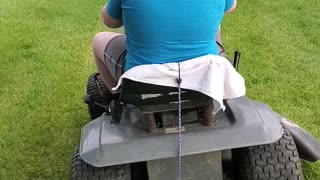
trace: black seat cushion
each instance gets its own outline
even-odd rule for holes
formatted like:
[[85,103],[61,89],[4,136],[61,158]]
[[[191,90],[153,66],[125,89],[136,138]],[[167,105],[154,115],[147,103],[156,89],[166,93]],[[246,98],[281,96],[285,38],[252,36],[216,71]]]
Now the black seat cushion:
[[[121,88],[119,100],[126,104],[133,104],[141,110],[147,112],[158,112],[178,109],[178,87],[172,87],[156,85],[138,82],[127,79],[123,79],[122,87]],[[182,109],[204,106],[208,105],[212,102],[212,98],[199,92],[191,90],[182,89],[181,100]]]

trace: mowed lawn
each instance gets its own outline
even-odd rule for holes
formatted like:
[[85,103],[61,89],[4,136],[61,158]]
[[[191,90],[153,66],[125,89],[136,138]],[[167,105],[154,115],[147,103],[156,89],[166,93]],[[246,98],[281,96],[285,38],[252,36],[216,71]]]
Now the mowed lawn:
[[[86,83],[88,76],[95,71],[91,49],[91,41],[95,33],[106,29],[101,24],[99,18],[101,8],[105,2],[101,0],[96,1],[74,0],[67,1],[63,0],[0,0],[0,176],[1,180],[16,180],[51,179],[56,180],[69,179],[69,162],[75,146],[79,143],[81,127],[89,120],[86,107],[83,101]],[[251,98],[267,103],[276,111],[291,119],[320,138],[320,25],[320,4],[315,0],[293,0],[271,1],[258,0],[254,1],[241,0],[236,12],[226,16],[223,26],[223,40],[230,58],[234,49],[242,50],[242,57],[240,65],[240,72],[246,79],[247,95]],[[306,180],[318,180],[320,176],[320,163],[309,163],[304,162],[303,166]]]

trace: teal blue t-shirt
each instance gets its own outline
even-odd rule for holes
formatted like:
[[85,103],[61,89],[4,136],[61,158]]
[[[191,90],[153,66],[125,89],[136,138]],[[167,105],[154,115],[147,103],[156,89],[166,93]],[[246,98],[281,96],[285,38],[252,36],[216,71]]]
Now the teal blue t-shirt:
[[109,0],[106,8],[109,15],[113,18],[118,20],[122,20],[127,38],[126,40],[127,50],[125,71],[137,65],[150,64],[157,64],[173,62],[178,62],[209,54],[218,54],[215,39],[215,35],[221,22],[225,12],[232,7],[234,0]]

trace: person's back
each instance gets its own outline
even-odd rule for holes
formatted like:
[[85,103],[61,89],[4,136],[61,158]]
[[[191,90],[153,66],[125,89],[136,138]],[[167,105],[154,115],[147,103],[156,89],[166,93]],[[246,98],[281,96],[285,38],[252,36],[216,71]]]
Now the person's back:
[[[103,10],[103,14],[104,23],[110,27],[118,27],[124,24],[126,37],[125,38],[126,53],[121,53],[125,59],[125,71],[135,66],[145,64],[157,64],[173,62],[179,62],[209,54],[218,54],[215,37],[225,12],[234,9],[237,0],[108,0],[107,8]],[[111,63],[112,58],[117,55],[108,54]],[[111,74],[116,81],[118,75]]]
[[225,0],[110,0],[108,6],[107,11],[112,18],[118,19],[123,21],[127,38],[126,70],[138,65],[145,64],[160,63],[177,62],[209,54],[218,54],[215,40],[215,36],[224,14],[225,10],[230,9],[233,3],[226,4]]

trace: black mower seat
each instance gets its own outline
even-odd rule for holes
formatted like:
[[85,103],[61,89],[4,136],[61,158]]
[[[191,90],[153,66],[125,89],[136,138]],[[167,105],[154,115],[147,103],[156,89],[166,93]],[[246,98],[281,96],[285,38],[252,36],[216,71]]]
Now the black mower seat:
[[[141,111],[148,112],[160,112],[165,111],[174,110],[178,109],[178,87],[172,87],[156,85],[138,82],[127,79],[123,79],[119,100],[126,104],[132,104],[139,108]],[[191,90],[181,89],[181,105],[182,109],[205,106],[212,104],[212,98],[199,92]]]

